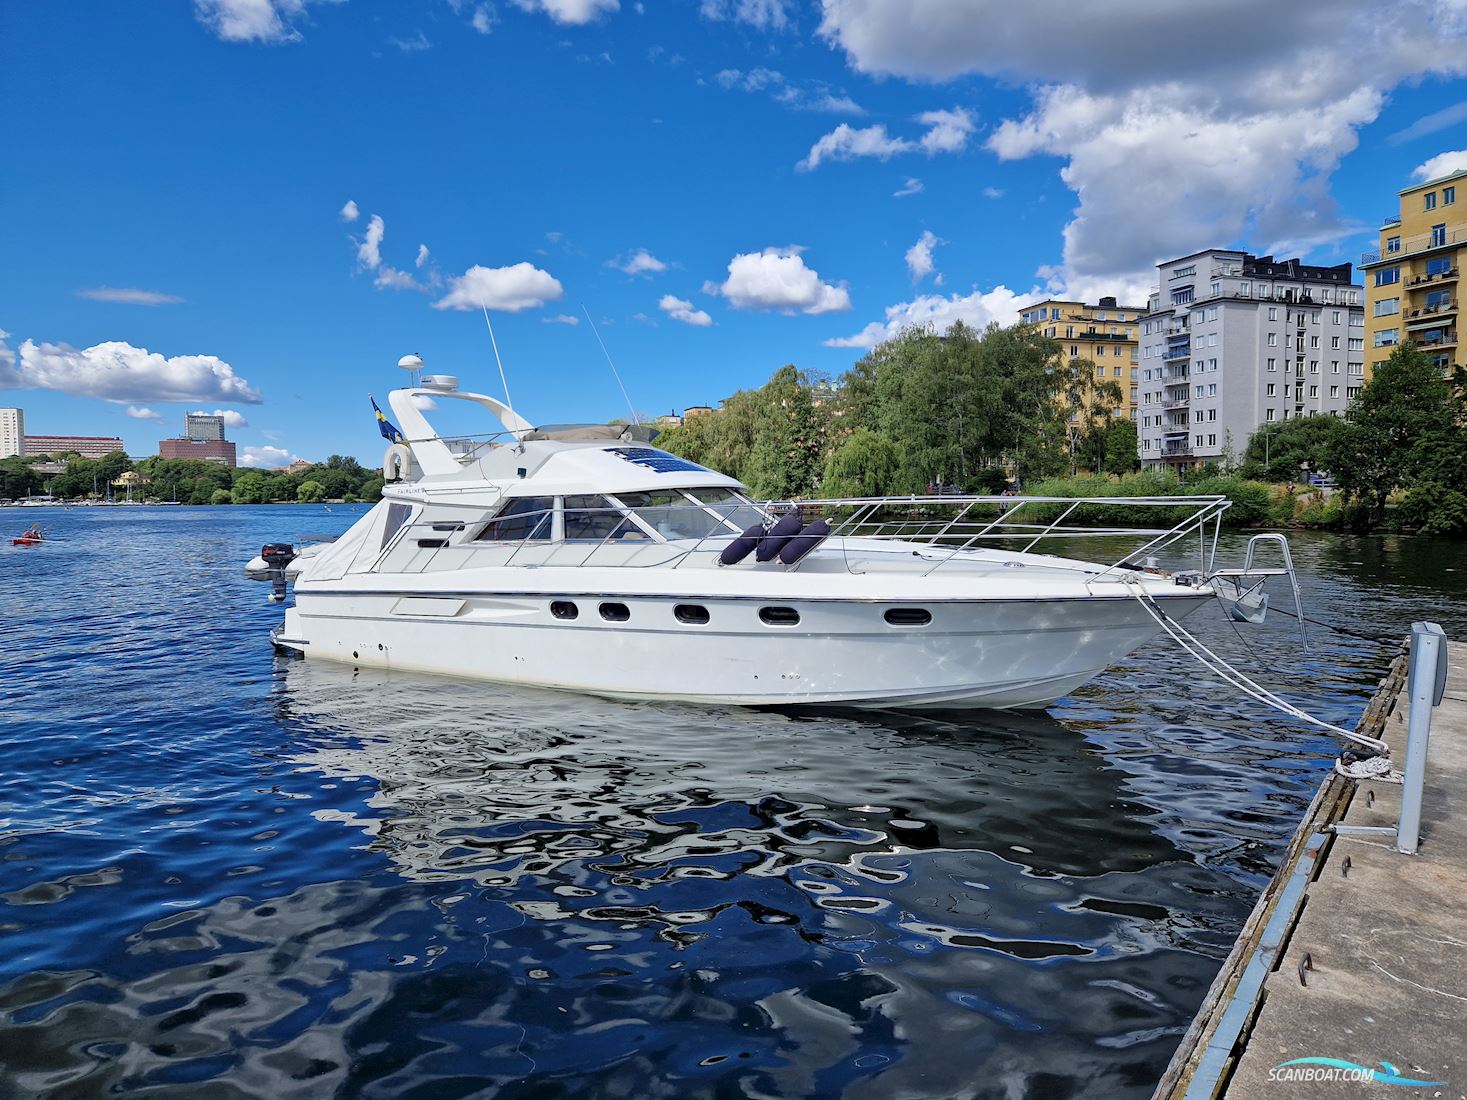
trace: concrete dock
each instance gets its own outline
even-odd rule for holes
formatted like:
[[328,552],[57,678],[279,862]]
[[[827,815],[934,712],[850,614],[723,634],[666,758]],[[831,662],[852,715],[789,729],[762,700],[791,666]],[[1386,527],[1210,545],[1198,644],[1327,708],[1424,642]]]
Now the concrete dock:
[[[1364,1097],[1426,1096],[1467,1100],[1467,644],[1447,642],[1448,676],[1445,696],[1433,715],[1417,855],[1398,853],[1390,837],[1335,835],[1333,825],[1393,826],[1399,813],[1402,788],[1399,784],[1345,780],[1333,775],[1322,784],[1269,887],[1261,898],[1153,1097],[1157,1100],[1244,1100],[1341,1095]],[[1383,682],[1358,728],[1388,741],[1398,768],[1405,756],[1409,698],[1404,652]]]

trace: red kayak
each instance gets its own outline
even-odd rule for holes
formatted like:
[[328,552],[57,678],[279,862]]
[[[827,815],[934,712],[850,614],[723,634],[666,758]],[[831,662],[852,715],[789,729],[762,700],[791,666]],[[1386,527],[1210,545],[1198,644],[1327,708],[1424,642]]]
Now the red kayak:
[[30,537],[23,537],[16,537],[12,539],[12,545],[36,545],[44,541],[42,538]]

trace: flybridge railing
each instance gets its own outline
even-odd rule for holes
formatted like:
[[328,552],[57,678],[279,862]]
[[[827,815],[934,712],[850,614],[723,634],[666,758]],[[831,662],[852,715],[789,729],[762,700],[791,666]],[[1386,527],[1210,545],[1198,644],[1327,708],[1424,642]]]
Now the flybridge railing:
[[[853,539],[902,540],[945,551],[926,572],[930,573],[970,551],[993,542],[1019,552],[1030,552],[1042,543],[1058,539],[1132,538],[1145,540],[1109,565],[1099,576],[1136,567],[1136,563],[1194,534],[1198,539],[1198,569],[1207,573],[1213,568],[1222,515],[1232,503],[1222,496],[1079,497],[1001,496],[914,496],[766,502],[760,506],[775,512],[799,508],[806,517],[833,520],[829,540],[839,545]],[[1155,516],[1155,526],[1134,522],[1147,513]]]
[[[1220,496],[1074,497],[925,496],[768,501],[752,507],[749,503],[629,507],[608,501],[608,506],[571,509],[582,537],[554,519],[555,508],[515,516],[527,537],[497,540],[478,537],[484,525],[476,520],[423,519],[404,526],[377,559],[379,569],[394,557],[403,572],[486,566],[678,568],[702,555],[711,557],[737,538],[757,508],[768,520],[798,510],[806,522],[825,518],[832,528],[821,546],[841,552],[849,570],[862,541],[902,541],[926,548],[917,567],[929,575],[951,562],[973,561],[976,550],[999,547],[1024,553],[1055,546],[1058,540],[1130,539],[1134,545],[1122,556],[1087,554],[1087,559],[1109,563],[1093,580],[1144,567],[1152,555],[1196,535],[1199,572],[1212,573],[1223,514],[1231,502]],[[808,555],[783,568],[796,571],[812,559]]]

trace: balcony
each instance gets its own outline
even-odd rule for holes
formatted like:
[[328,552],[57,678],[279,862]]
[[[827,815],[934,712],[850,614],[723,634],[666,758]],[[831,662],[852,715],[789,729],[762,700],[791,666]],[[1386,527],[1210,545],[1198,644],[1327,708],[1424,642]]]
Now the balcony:
[[1386,215],[1382,223],[1381,228],[1388,228],[1401,223],[1401,218],[1399,214]]
[[1164,361],[1189,360],[1191,356],[1190,347],[1182,348],[1170,349],[1162,354],[1160,358]]
[[1162,407],[1165,410],[1185,409],[1189,407],[1190,402],[1188,397],[1181,397],[1177,398],[1163,400]]
[[[1434,232],[1403,239],[1399,249],[1386,254],[1390,260],[1397,260],[1442,248],[1447,248],[1467,244],[1467,228],[1457,228],[1438,233]],[[1382,259],[1382,253],[1379,249],[1362,253],[1361,266],[1365,266],[1380,263]]]
[[1192,453],[1190,444],[1171,444],[1169,443],[1164,446],[1163,453],[1166,457],[1187,458],[1192,458]]
[[1457,305],[1454,300],[1433,306],[1425,306],[1407,311],[1403,315],[1408,329],[1435,326],[1441,326],[1446,320],[1457,312]]
[[1435,333],[1426,333],[1418,337],[1412,337],[1412,342],[1420,348],[1425,349],[1453,346],[1457,344],[1457,331],[1453,329]]
[[1419,275],[1405,281],[1406,289],[1413,289],[1418,287],[1456,281],[1460,272],[1460,268],[1454,267],[1443,272]]

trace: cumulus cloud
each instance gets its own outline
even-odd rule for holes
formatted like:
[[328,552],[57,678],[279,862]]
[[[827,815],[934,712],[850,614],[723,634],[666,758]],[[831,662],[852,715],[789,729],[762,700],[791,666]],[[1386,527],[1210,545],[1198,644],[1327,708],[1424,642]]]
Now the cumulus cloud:
[[761,252],[736,255],[728,266],[728,277],[722,284],[706,283],[703,288],[705,293],[722,295],[736,308],[743,310],[770,310],[788,313],[800,312],[810,314],[846,311],[852,308],[848,291],[843,283],[837,286],[822,282],[817,272],[806,266],[799,247],[774,248],[770,247]]
[[792,83],[779,71],[760,67],[745,72],[734,68],[722,70],[715,75],[714,80],[723,87],[752,93],[765,92],[778,103],[791,109],[834,114],[864,115],[866,110],[847,95],[836,92],[822,82],[799,84]]
[[793,0],[701,0],[699,11],[704,18],[716,21],[730,20],[747,24],[762,30],[783,30],[791,23],[790,10]]
[[141,420],[158,420],[162,419],[161,414],[151,408],[129,405],[125,411],[128,417]]
[[474,9],[470,19],[470,23],[474,30],[483,35],[491,34],[496,20],[495,11],[489,3],[479,3]]
[[563,288],[560,282],[545,271],[523,261],[511,266],[490,269],[476,264],[462,275],[450,278],[448,294],[432,304],[437,309],[477,310],[485,308],[506,312],[519,312],[525,309],[538,307],[563,297]]
[[628,256],[616,258],[607,262],[607,265],[630,275],[661,273],[667,270],[669,265],[653,255],[645,248],[640,248]]
[[365,235],[358,244],[357,259],[362,268],[375,271],[381,264],[380,246],[385,236],[385,222],[380,216],[375,214],[370,217]]
[[[385,222],[379,215],[373,214],[369,219],[365,234],[359,241],[355,239],[359,269],[373,273],[373,285],[379,289],[401,289],[428,290],[429,285],[438,285],[437,271],[430,272],[428,284],[421,282],[410,272],[399,269],[382,261],[381,248],[385,235]],[[420,244],[417,255],[416,266],[421,268],[428,262],[429,254],[426,246]]]
[[542,318],[542,323],[575,326],[579,326],[579,317],[573,314],[562,313]]
[[905,181],[902,187],[893,193],[893,197],[904,197],[920,193],[924,190],[924,185],[920,179],[913,177],[909,177]]
[[914,281],[920,281],[933,272],[934,267],[933,250],[940,241],[930,230],[924,230],[917,242],[905,252],[905,261],[910,274]]
[[915,140],[890,135],[883,123],[863,128],[854,128],[844,122],[817,140],[805,158],[796,165],[798,170],[809,171],[830,160],[843,161],[863,157],[873,157],[884,160],[896,155],[920,151],[930,156],[942,153],[955,153],[964,150],[976,126],[972,116],[966,109],[956,107],[950,110],[934,110],[921,113],[915,119],[927,129]]
[[297,456],[284,448],[267,445],[245,447],[237,461],[239,466],[266,469],[272,469],[282,467],[299,460]]
[[80,350],[65,344],[38,343],[28,340],[22,344],[18,360],[0,361],[0,389],[44,389],[119,403],[221,401],[245,404],[260,404],[262,396],[226,362],[212,355],[188,355],[169,358],[123,342],[106,342]]
[[671,318],[695,327],[707,327],[713,324],[712,318],[706,311],[695,309],[691,301],[678,298],[670,294],[666,294],[659,300],[658,307]]
[[429,259],[430,253],[426,245],[420,243],[415,262],[415,266],[421,269]]
[[980,331],[992,322],[1007,326],[1016,322],[1019,311],[1041,298],[1038,292],[1017,293],[1000,284],[988,292],[975,291],[965,296],[924,295],[885,308],[885,322],[872,321],[856,334],[824,340],[823,346],[837,348],[870,348],[908,328],[929,326],[937,333],[944,332],[959,320]]
[[1412,177],[1418,181],[1424,181],[1467,169],[1467,150],[1444,152],[1431,158],[1413,170]]
[[[1375,120],[1388,92],[1401,81],[1467,72],[1467,12],[1458,0],[1342,0],[1326,7],[1243,0],[1198,8],[1150,4],[1141,14],[1106,3],[1076,6],[1065,0],[1032,0],[1021,12],[994,0],[824,0],[820,33],[863,73],[897,75],[925,83],[975,73],[1030,86],[1032,109],[997,128],[988,146],[1003,158],[1054,156],[1065,162],[1060,177],[1079,198],[1078,209],[1065,232],[1060,284],[1139,278],[1158,259],[1241,240],[1261,249],[1329,241],[1356,229],[1339,216],[1328,183],[1341,158],[1355,148],[1357,130]],[[1454,117],[1449,107],[1421,121],[1424,133]],[[1051,27],[1065,25],[1065,42],[1056,42]]]
[[210,415],[223,418],[225,426],[229,428],[240,428],[248,426],[248,422],[244,415],[236,409],[216,409],[209,413],[202,409],[191,410],[192,415]]
[[339,216],[342,221],[350,223],[356,221],[360,215],[359,209],[354,200],[348,200],[343,206],[339,212]]
[[77,296],[103,302],[150,306],[182,303],[184,299],[174,295],[135,288],[115,288],[104,286],[76,291]]
[[305,11],[308,0],[194,0],[195,14],[199,21],[223,41],[276,43],[300,40],[301,36],[293,24]]
[[556,23],[571,25],[583,25],[597,20],[604,14],[618,11],[620,6],[619,0],[513,0],[516,6],[527,12],[544,12]]

